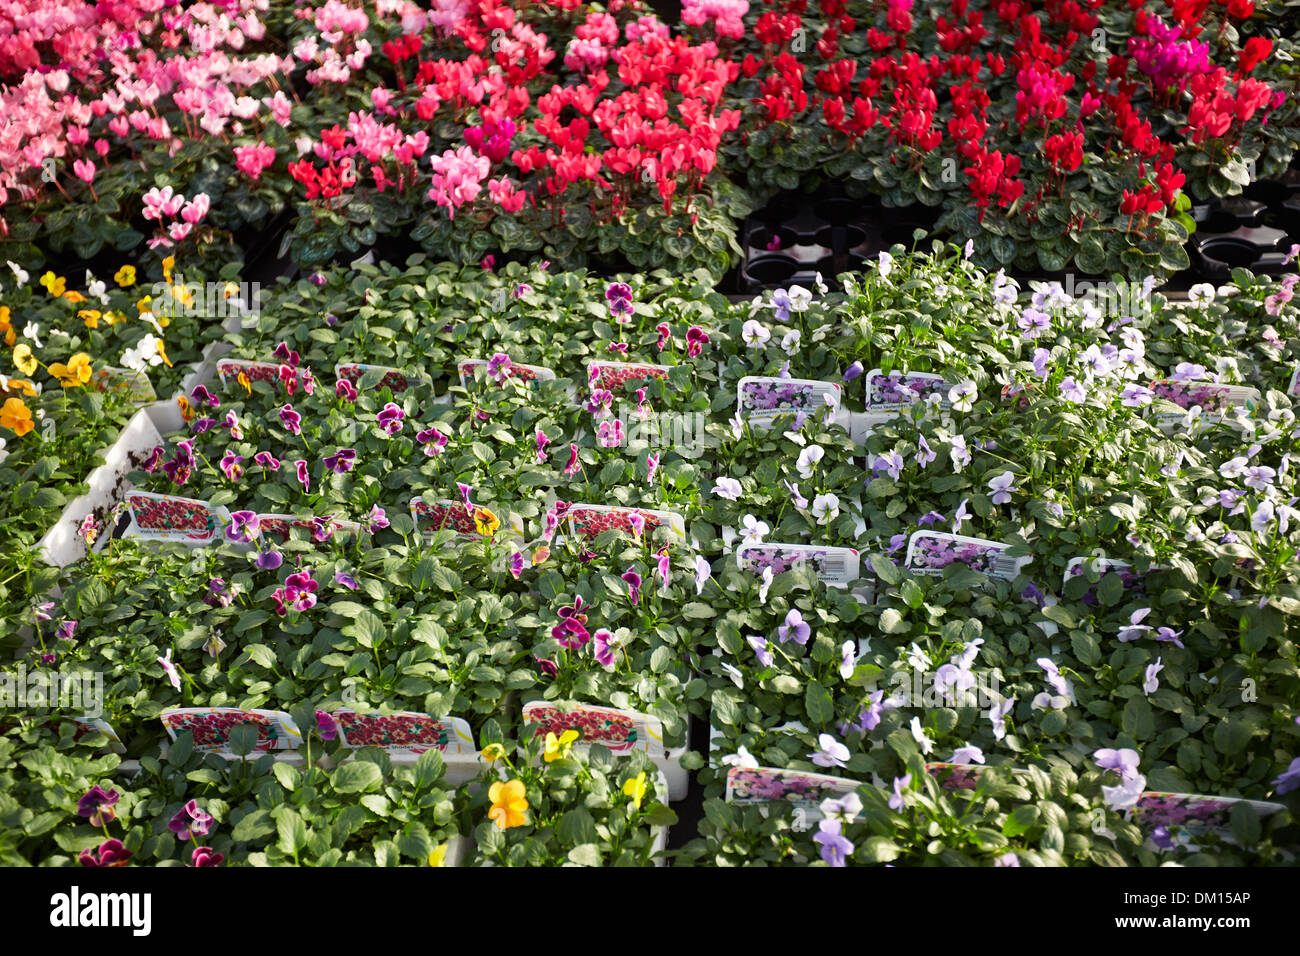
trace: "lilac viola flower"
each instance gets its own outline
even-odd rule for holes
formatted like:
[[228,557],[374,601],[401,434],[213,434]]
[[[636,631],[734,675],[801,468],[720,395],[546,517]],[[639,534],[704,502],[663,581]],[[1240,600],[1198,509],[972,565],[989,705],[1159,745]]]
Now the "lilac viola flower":
[[988,487],[992,494],[992,503],[996,505],[1005,504],[1011,500],[1010,492],[1014,485],[1015,479],[1011,471],[1007,471],[991,479],[988,483]]
[[862,361],[854,361],[843,374],[842,379],[846,382],[852,381],[861,376],[864,372],[864,367]]
[[488,374],[496,383],[500,384],[511,375],[512,361],[506,353],[496,353],[488,360]]
[[72,640],[76,629],[80,621],[74,620],[64,620],[58,627],[56,631],[56,638],[64,640]]
[[335,583],[348,589],[353,591],[358,590],[359,586],[355,579],[342,571],[336,571],[334,579]]
[[1150,614],[1151,608],[1147,607],[1136,610],[1130,616],[1130,623],[1120,629],[1118,636],[1119,642],[1130,642],[1136,640],[1145,633],[1152,630],[1150,626],[1140,623]]
[[372,533],[377,530],[388,528],[390,523],[383,508],[376,503],[372,508],[368,516],[368,530]]
[[808,500],[802,494],[798,486],[788,481],[783,482],[791,493],[791,499],[795,508],[800,509],[804,509],[808,508],[809,504]]
[[985,764],[985,757],[982,751],[979,747],[969,745],[955,750],[950,762],[956,764]]
[[1147,666],[1144,674],[1143,693],[1148,696],[1159,688],[1158,674],[1163,668],[1162,659],[1158,657],[1155,663]]
[[903,790],[911,785],[911,774],[909,773],[900,778],[895,778],[893,784],[893,793],[888,802],[889,807],[896,811],[902,811],[906,805],[906,796]]
[[1179,639],[1183,633],[1182,631],[1176,631],[1169,627],[1165,626],[1158,627],[1154,640],[1161,642],[1169,642],[1181,649],[1185,649],[1183,644]]
[[203,417],[195,420],[191,425],[191,433],[196,436],[204,434],[212,429],[217,423],[215,419],[208,417]]
[[747,641],[753,649],[761,665],[765,667],[771,667],[774,660],[769,648],[769,643],[766,638],[759,636],[748,636]]
[[521,575],[524,565],[524,557],[522,552],[516,551],[511,557],[509,565],[510,572],[513,578],[518,579]]
[[203,385],[197,385],[192,389],[190,397],[194,400],[196,404],[204,404],[212,408],[216,408],[220,406],[220,400],[214,395]]
[[855,848],[853,843],[843,836],[841,823],[837,820],[823,819],[819,824],[819,831],[812,839],[821,846],[820,857],[831,867],[845,867],[847,857],[853,854]]
[[389,402],[377,413],[377,423],[389,436],[393,435],[400,431],[405,414],[403,410],[394,403]]
[[965,509],[969,499],[963,499],[959,505],[953,517],[952,527],[954,534],[960,534],[963,524],[974,516]]
[[1272,781],[1277,795],[1281,796],[1300,788],[1300,757],[1295,757],[1285,771]]
[[778,626],[778,634],[782,644],[792,640],[801,645],[807,645],[811,632],[810,625],[803,620],[801,612],[797,609],[792,608],[788,612],[782,625]]
[[283,557],[279,552],[272,549],[268,551],[258,553],[254,562],[259,569],[266,570],[276,570],[283,564]]
[[711,576],[712,570],[710,563],[701,555],[697,555],[695,565],[697,595],[702,594],[705,585]]
[[837,741],[831,734],[821,733],[818,739],[818,745],[820,749],[811,754],[810,758],[813,763],[822,767],[844,767],[846,761],[850,759],[851,753],[844,744]]
[[1135,750],[1127,748],[1120,749],[1102,748],[1094,752],[1094,761],[1099,768],[1117,771],[1126,782],[1137,778],[1140,757]]

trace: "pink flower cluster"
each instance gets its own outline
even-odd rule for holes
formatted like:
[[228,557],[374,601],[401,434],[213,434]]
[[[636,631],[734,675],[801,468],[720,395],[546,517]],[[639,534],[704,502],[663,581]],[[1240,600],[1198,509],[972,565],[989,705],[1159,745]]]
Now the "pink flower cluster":
[[744,26],[743,19],[749,8],[749,0],[683,0],[681,18],[683,23],[689,26],[700,26],[711,21],[717,36],[740,40],[744,35]]
[[450,217],[454,219],[455,211],[462,206],[473,201],[480,193],[482,180],[488,176],[491,166],[490,160],[486,157],[476,155],[469,146],[463,146],[456,150],[447,150],[441,155],[432,159],[432,185],[428,193],[429,198],[441,206],[448,208]]

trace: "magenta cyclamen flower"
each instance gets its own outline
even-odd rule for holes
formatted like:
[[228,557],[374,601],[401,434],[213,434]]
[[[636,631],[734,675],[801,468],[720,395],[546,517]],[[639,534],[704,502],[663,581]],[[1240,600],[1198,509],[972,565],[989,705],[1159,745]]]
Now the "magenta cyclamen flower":
[[177,835],[180,840],[187,840],[194,836],[204,836],[208,834],[214,821],[213,817],[200,809],[195,800],[190,800],[176,813],[168,824],[168,829]]
[[308,472],[306,460],[295,460],[296,475],[298,480],[303,486],[305,492],[310,493],[310,478]]
[[400,431],[405,414],[401,408],[394,403],[388,402],[380,411],[377,416],[377,424],[390,436]]
[[333,455],[323,457],[323,464],[327,470],[340,474],[349,472],[354,465],[357,454],[355,450],[350,448],[344,448],[339,450]]

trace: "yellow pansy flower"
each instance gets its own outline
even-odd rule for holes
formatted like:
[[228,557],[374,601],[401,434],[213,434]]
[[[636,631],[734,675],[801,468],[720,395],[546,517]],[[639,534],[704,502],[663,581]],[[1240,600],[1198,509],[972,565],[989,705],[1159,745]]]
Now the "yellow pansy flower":
[[0,333],[3,333],[4,339],[6,345],[12,347],[16,341],[16,330],[12,329],[11,318],[11,309],[7,306],[0,306]]
[[55,362],[49,366],[49,372],[59,380],[63,388],[80,387],[89,382],[92,376],[91,359],[87,353],[81,352],[72,356],[67,364]]
[[29,381],[22,379],[10,378],[0,375],[0,396],[6,395],[10,393],[19,393],[24,394],[30,397],[35,397],[37,392],[33,384]]
[[444,867],[446,854],[449,846],[446,842],[437,846],[429,855],[427,864],[431,867]]
[[15,367],[25,375],[33,375],[39,364],[33,355],[30,347],[25,342],[15,347],[12,354],[12,359]]
[[91,329],[97,329],[101,315],[100,311],[93,309],[83,309],[78,311],[77,315],[84,321],[86,328]]
[[170,283],[171,280],[172,270],[175,264],[175,256],[167,256],[162,261],[164,280]]
[[500,528],[500,522],[494,513],[487,509],[481,508],[477,508],[474,515],[475,527],[479,534],[486,536],[494,533]]
[[139,313],[144,314],[152,311],[151,307],[152,297],[147,295],[136,301],[136,307]]
[[79,304],[86,301],[86,296],[75,290],[69,290],[64,293],[63,298],[75,304]]
[[31,411],[20,398],[8,398],[0,408],[0,426],[11,430],[21,437],[34,429]]
[[491,806],[488,815],[489,819],[494,821],[501,830],[522,825],[526,822],[526,816],[529,806],[526,796],[526,789],[522,780],[515,779],[505,783],[499,781],[492,784],[489,791]]
[[135,284],[136,280],[136,271],[134,266],[128,264],[121,267],[115,274],[114,279],[120,288],[127,288]]
[[166,353],[164,344],[162,340],[157,340],[156,346],[157,354],[161,357],[163,361],[169,368],[173,367],[172,363]]
[[565,731],[557,738],[553,732],[547,732],[544,744],[544,760],[549,763],[556,759],[568,757],[572,749],[572,745],[579,737],[579,733],[575,730],[570,729]]
[[57,297],[61,297],[66,290],[66,279],[55,275],[52,271],[48,271],[39,279],[39,284],[46,289],[51,296]]
[[247,395],[251,396],[251,384],[245,372],[242,371],[238,373],[237,380],[238,384],[242,386],[246,391]]
[[624,784],[622,790],[623,794],[632,798],[633,805],[639,811],[647,791],[646,772],[642,771],[634,778],[629,778]]
[[112,325],[125,320],[126,316],[122,313],[115,311],[107,311],[101,316],[106,325]]
[[483,748],[480,754],[481,758],[489,764],[505,755],[505,750],[502,744],[494,742]]

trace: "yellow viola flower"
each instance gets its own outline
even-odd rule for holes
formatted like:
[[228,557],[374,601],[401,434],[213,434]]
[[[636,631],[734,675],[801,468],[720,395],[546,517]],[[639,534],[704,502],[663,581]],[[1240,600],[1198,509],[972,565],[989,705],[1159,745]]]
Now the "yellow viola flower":
[[191,304],[193,300],[193,294],[185,285],[177,284],[173,284],[170,288],[170,295],[173,301],[187,306]]
[[15,367],[25,375],[33,375],[39,364],[33,355],[30,347],[25,342],[15,347],[12,354],[12,359]]
[[494,513],[487,509],[481,508],[475,510],[474,520],[476,529],[480,535],[488,536],[496,532],[500,526],[500,522]]
[[622,790],[623,794],[632,798],[632,804],[639,811],[647,791],[646,772],[642,771],[634,778],[629,778],[624,784]]
[[162,264],[164,276],[164,280],[170,283],[171,282],[172,270],[175,264],[175,256],[167,256],[162,260]]
[[108,325],[113,325],[120,321],[124,321],[126,317],[123,313],[116,311],[108,311],[102,314],[103,321]]
[[67,363],[52,363],[49,367],[50,373],[58,378],[63,388],[80,387],[89,382],[92,376],[91,357],[86,353],[82,352],[72,356]]
[[575,730],[570,729],[565,731],[557,738],[553,732],[548,732],[545,739],[543,756],[545,761],[549,763],[558,758],[567,758],[571,752],[573,743],[579,738],[579,733]]
[[494,742],[483,748],[480,753],[481,758],[487,763],[490,764],[504,756],[505,750],[502,744]]
[[5,344],[11,347],[16,343],[16,330],[13,329],[11,319],[11,309],[7,306],[0,306],[0,333],[3,333]]
[[242,371],[238,373],[237,380],[238,384],[242,386],[245,390],[247,395],[251,397],[251,384],[246,374]]
[[12,430],[20,437],[33,430],[34,424],[31,411],[20,398],[8,398],[0,408],[0,427]]
[[139,313],[143,314],[152,312],[151,306],[152,297],[147,295],[136,301],[136,307]]
[[86,301],[86,297],[76,290],[67,290],[63,296],[66,300],[75,304],[79,304]]
[[223,289],[223,298],[228,299],[240,291],[240,286],[234,282],[227,282]]
[[34,397],[38,394],[33,384],[29,381],[22,379],[10,378],[0,375],[0,395],[7,395],[10,393],[20,393],[30,397]]
[[169,368],[173,367],[172,363],[166,353],[164,344],[162,340],[157,340],[156,346],[157,354],[161,357],[163,361]]
[[176,400],[181,412],[184,422],[189,423],[195,419],[196,413],[192,405],[187,397],[183,395],[177,395]]
[[66,289],[66,279],[55,275],[52,271],[48,271],[39,279],[39,284],[46,289],[51,296],[58,297],[62,297]]
[[136,280],[136,271],[134,266],[128,264],[123,266],[115,273],[114,279],[120,288],[127,288],[135,284]]
[[449,846],[446,842],[437,846],[429,855],[427,864],[431,867],[444,867],[446,862],[444,862]]
[[78,317],[82,319],[87,329],[97,329],[101,315],[100,311],[93,309],[82,309],[77,312]]
[[526,796],[526,789],[522,780],[514,779],[504,783],[499,781],[492,784],[489,791],[491,806],[488,815],[489,819],[494,821],[501,830],[522,825],[526,822],[526,816],[529,806]]

